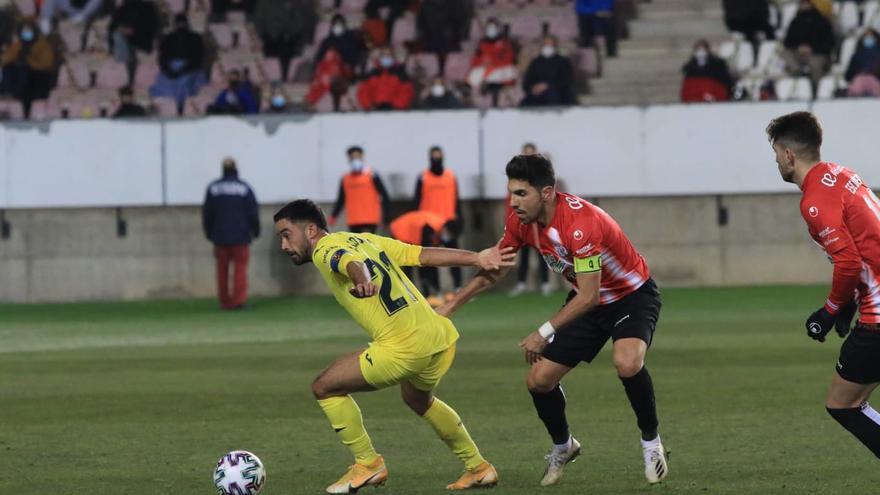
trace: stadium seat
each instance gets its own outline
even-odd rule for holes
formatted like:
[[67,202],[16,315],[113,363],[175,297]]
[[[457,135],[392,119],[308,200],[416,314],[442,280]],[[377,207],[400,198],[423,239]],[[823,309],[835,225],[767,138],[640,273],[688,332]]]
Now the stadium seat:
[[777,39],[784,39],[786,33],[789,25],[797,13],[798,6],[797,2],[785,2],[781,7],[781,17],[780,24],[777,31]]
[[875,20],[877,16],[878,11],[880,11],[880,1],[876,0],[870,0],[862,3],[862,21],[861,26],[868,27],[874,25]]
[[36,9],[35,0],[14,0],[14,2],[21,15],[28,17],[36,15]]
[[839,77],[834,75],[827,75],[821,79],[818,85],[816,99],[823,100],[832,99],[838,87]]
[[123,64],[119,63],[111,59],[106,60],[97,71],[96,78],[96,86],[100,88],[117,89],[127,85],[128,79],[126,68]]
[[736,54],[738,47],[738,43],[733,40],[724,40],[719,46],[716,51],[717,55],[722,58],[730,62]]
[[741,42],[737,44],[735,53],[734,66],[735,71],[742,74],[747,72],[755,68],[755,56],[753,46],[750,42]]
[[838,61],[837,63],[833,65],[831,72],[834,74],[842,74],[845,72],[850,60],[855,52],[857,46],[858,40],[856,36],[850,36],[843,41],[841,45]]
[[544,20],[549,24],[549,34],[555,35],[561,40],[578,40],[579,34],[577,23],[577,17],[572,15],[557,15],[548,17]]
[[465,80],[470,69],[470,60],[473,54],[458,52],[449,54],[447,58],[445,74],[446,78],[450,80],[461,81]]
[[810,80],[805,77],[791,78],[793,77],[782,77],[775,82],[775,90],[777,97],[780,101],[808,101],[812,99],[812,90]]
[[853,1],[840,2],[840,11],[837,17],[841,31],[846,34],[852,33],[859,28],[859,8],[857,3]]
[[407,14],[398,19],[394,24],[391,43],[395,45],[400,45],[407,41],[411,41],[417,38],[416,20],[414,15],[411,13],[407,13]]
[[534,40],[542,37],[543,33],[542,27],[543,25],[542,21],[537,17],[529,15],[524,15],[513,18],[510,23],[510,36],[522,39],[523,40]]
[[23,110],[20,102],[12,99],[0,99],[0,121],[5,119],[14,120],[18,120],[23,119]]
[[571,57],[577,70],[581,71],[589,77],[598,77],[600,74],[600,60],[598,52],[595,48],[577,48]]
[[167,98],[157,98],[153,100],[153,104],[156,108],[158,116],[165,117],[177,117],[177,112],[176,103],[173,99]]
[[409,55],[406,62],[406,68],[408,75],[414,79],[419,80],[429,79],[439,73],[439,65],[436,55],[431,53],[421,53]]
[[758,53],[758,59],[755,68],[755,74],[778,74],[779,51],[781,50],[781,45],[778,41],[772,40],[765,40],[760,45]]

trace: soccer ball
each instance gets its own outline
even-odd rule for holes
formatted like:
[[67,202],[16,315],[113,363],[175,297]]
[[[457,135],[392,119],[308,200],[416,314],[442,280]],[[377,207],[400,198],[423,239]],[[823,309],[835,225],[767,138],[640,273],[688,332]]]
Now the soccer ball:
[[232,451],[221,457],[214,472],[213,480],[215,488],[220,495],[258,495],[265,485],[266,473],[264,466],[258,457],[249,451]]

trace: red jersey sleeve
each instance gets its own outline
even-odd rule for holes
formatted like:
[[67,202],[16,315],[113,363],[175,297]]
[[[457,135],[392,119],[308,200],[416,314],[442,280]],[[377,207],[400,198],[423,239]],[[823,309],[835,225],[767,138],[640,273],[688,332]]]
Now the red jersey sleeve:
[[838,312],[840,308],[852,300],[859,281],[862,268],[861,258],[844,220],[844,210],[843,199],[833,188],[817,184],[813,193],[805,197],[801,205],[801,213],[807,224],[811,236],[825,251],[834,265],[832,288],[825,305],[826,310],[833,314]]
[[515,251],[519,250],[525,242],[520,235],[520,226],[521,224],[516,214],[511,211],[508,214],[505,225],[504,234],[499,248],[513,247]]

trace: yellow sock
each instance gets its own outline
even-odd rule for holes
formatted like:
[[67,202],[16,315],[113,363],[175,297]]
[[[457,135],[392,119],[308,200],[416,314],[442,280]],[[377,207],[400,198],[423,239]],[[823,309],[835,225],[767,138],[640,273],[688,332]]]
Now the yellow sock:
[[373,447],[369,436],[364,427],[361,411],[356,403],[350,395],[340,397],[333,397],[317,401],[329,420],[342,442],[349,448],[358,464],[368,465],[375,461],[379,456]]
[[464,464],[468,470],[473,470],[485,461],[461,420],[458,414],[449,406],[435,397],[432,404],[423,417],[432,427],[437,434]]

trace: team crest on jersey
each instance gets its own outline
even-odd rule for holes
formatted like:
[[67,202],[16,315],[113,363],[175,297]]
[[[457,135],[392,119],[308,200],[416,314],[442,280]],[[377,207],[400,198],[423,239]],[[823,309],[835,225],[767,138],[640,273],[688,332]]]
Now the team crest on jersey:
[[813,206],[811,206],[808,210],[809,215],[814,218],[818,216],[819,212],[819,210],[817,207]]
[[583,238],[583,232],[580,230],[575,230],[573,234],[573,238],[578,241],[582,240]]

